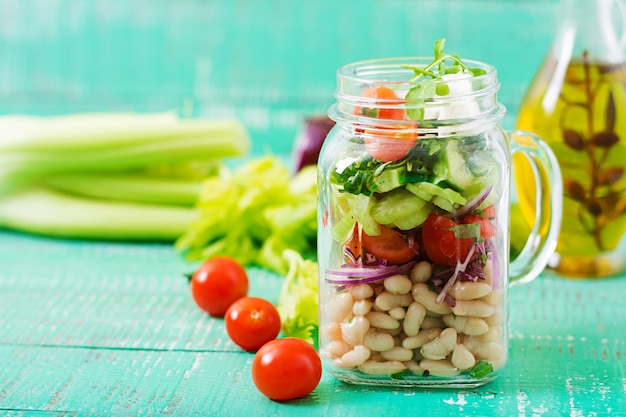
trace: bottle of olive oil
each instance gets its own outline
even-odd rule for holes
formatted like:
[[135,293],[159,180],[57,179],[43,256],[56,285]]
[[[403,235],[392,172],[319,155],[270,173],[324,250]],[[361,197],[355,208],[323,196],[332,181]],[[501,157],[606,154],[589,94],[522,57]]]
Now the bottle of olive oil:
[[[626,231],[626,77],[626,35],[619,32],[626,30],[626,5],[620,0],[562,0],[558,15],[562,17],[552,46],[521,104],[517,127],[537,134],[549,144],[557,156],[563,177],[563,220],[555,255],[550,266],[562,276],[594,278],[624,273],[626,247],[622,239]],[[516,157],[514,164],[517,189],[520,207],[526,219],[534,219],[535,201],[535,186],[532,181],[531,164],[525,159]]]

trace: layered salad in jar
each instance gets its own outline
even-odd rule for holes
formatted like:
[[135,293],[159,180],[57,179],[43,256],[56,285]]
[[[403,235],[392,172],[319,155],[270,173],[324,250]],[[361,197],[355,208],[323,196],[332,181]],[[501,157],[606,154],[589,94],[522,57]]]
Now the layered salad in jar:
[[[473,79],[484,75],[484,70],[467,66],[457,57],[444,54],[442,40],[436,42],[434,59],[430,65],[403,68],[415,72],[412,78],[396,87],[380,82],[364,87],[360,94],[366,104],[352,106],[353,122],[340,133],[350,145],[330,143],[319,163],[330,167],[321,177],[320,227],[325,228],[327,237],[320,239],[320,250],[331,255],[320,254],[320,352],[330,372],[344,380],[356,382],[398,383],[416,381],[474,381],[492,378],[506,360],[506,273],[505,242],[508,224],[508,200],[502,164],[495,161],[506,153],[501,144],[503,132],[496,124],[486,126],[473,120],[482,111],[476,103],[453,105],[455,97],[471,96]],[[439,97],[448,99],[446,107],[427,106]],[[457,129],[457,120],[466,128]]]

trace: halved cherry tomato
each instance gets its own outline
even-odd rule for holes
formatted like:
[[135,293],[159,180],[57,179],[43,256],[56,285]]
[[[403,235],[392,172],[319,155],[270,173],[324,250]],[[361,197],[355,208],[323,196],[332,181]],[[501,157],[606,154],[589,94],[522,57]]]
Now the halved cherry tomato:
[[480,232],[482,238],[487,238],[495,236],[497,233],[497,228],[489,218],[484,217],[479,214],[467,214],[463,219],[463,224],[477,224],[480,226],[481,234]]
[[373,157],[383,162],[391,162],[399,160],[406,156],[414,146],[417,140],[417,133],[414,131],[402,131],[407,129],[406,125],[397,127],[376,127],[380,130],[365,130],[363,138],[367,152]]
[[380,225],[380,229],[381,233],[377,236],[370,236],[364,233],[362,236],[362,245],[368,252],[377,258],[386,260],[390,264],[402,264],[408,262],[416,256],[419,248],[417,242],[409,243],[400,232],[382,225]]
[[478,213],[475,212],[467,215],[463,218],[462,223],[467,224],[479,224],[481,231],[481,237],[484,238],[494,237],[497,233],[497,228],[493,221],[496,216],[496,211],[494,206],[490,205]]
[[[403,108],[369,108],[355,107],[354,114],[369,117],[390,120],[400,120],[404,118],[405,112]],[[360,97],[376,99],[375,102],[389,102],[386,104],[401,104],[400,100],[393,90],[387,87],[381,86],[374,88],[367,88],[361,95]]]
[[496,210],[494,205],[489,205],[489,206],[483,209],[482,210],[483,213],[485,218],[492,220],[494,220],[496,217]]
[[[417,139],[417,134],[413,129],[417,126],[413,124],[408,126],[404,125],[377,125],[372,129],[363,129],[364,141],[366,149],[372,157],[385,162],[390,162],[398,160],[406,156],[409,150],[414,146]],[[401,120],[405,119],[406,111],[402,108],[367,108],[357,107],[353,110],[355,114],[383,120]],[[387,87],[382,86],[375,88],[367,88],[362,95],[364,97],[378,99],[381,104],[400,104],[404,101],[397,97],[394,91]],[[407,130],[410,126],[411,130]]]
[[455,265],[458,260],[464,261],[468,255],[475,238],[459,239],[455,238],[454,228],[458,224],[450,219],[434,213],[431,213],[423,225],[422,232],[422,242],[424,249],[430,260],[439,265]]

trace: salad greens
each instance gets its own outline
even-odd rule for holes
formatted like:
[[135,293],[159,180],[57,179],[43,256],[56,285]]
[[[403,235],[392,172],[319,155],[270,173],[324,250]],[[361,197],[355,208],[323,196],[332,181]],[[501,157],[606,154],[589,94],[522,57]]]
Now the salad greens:
[[203,260],[219,254],[229,256],[244,264],[255,264],[282,274],[288,273],[289,266],[282,253],[287,249],[291,249],[310,259],[315,258],[317,231],[317,166],[307,166],[292,177],[284,163],[277,157],[267,156],[248,161],[233,171],[225,167],[218,176],[208,178],[204,183],[196,206],[199,215],[175,243],[175,247],[187,260]]
[[[406,96],[407,104],[407,113],[408,117],[416,121],[423,121],[425,118],[425,109],[422,107],[411,107],[417,105],[422,105],[436,96],[447,96],[450,92],[450,88],[445,82],[449,75],[464,75],[471,77],[485,74],[484,69],[467,67],[457,55],[445,54],[444,49],[445,39],[442,38],[435,41],[433,62],[423,67],[408,65],[403,65],[404,68],[414,71],[415,75],[408,81],[416,84],[408,92]],[[452,65],[446,65],[446,61],[452,61]]]
[[282,287],[277,306],[281,318],[283,335],[289,337],[298,337],[317,347],[318,337],[318,266],[315,261],[308,259],[304,260],[299,253],[292,250],[285,250],[283,255],[289,264],[289,269]]
[[[505,343],[498,336],[488,342],[498,347],[486,354],[474,348],[485,342],[478,331],[466,332],[443,319],[436,327],[446,339],[444,352],[433,352],[425,345],[411,348],[411,338],[421,331],[421,322],[407,320],[409,306],[416,302],[426,315],[472,318],[490,328],[484,319],[503,307],[494,294],[500,287],[499,255],[495,245],[502,235],[499,206],[502,187],[500,169],[493,156],[500,150],[492,147],[495,131],[488,123],[461,134],[459,127],[465,128],[481,110],[477,102],[471,100],[474,89],[481,86],[471,78],[487,73],[482,69],[469,67],[459,57],[444,53],[444,39],[435,42],[433,61],[423,66],[403,65],[410,71],[407,82],[386,83],[384,74],[365,86],[361,96],[380,100],[366,104],[381,110],[356,107],[355,114],[368,117],[344,132],[344,139],[364,146],[352,146],[321,159],[322,178],[328,178],[329,187],[322,194],[323,207],[329,206],[331,243],[327,253],[320,253],[323,290],[320,301],[325,328],[341,327],[342,333],[322,333],[320,347],[338,375],[353,371],[357,380],[368,381],[368,374],[404,377],[398,370],[408,370],[406,377],[414,375],[415,358],[424,375],[448,377],[462,372],[462,378],[483,378],[504,361],[499,352]],[[368,333],[392,328],[368,320],[369,309],[348,309],[354,285],[368,295],[358,301],[379,307],[376,314],[386,314],[405,331],[396,336],[406,351],[406,358],[391,365],[388,350],[376,344],[370,346],[363,335],[349,331],[351,323],[368,322]],[[381,300],[389,293],[411,296],[411,300],[392,313]],[[458,289],[474,286],[488,289],[482,294],[467,298]],[[335,346],[348,344],[347,352],[337,351]],[[484,305],[484,311],[467,307]],[[397,67],[388,70],[397,74]],[[357,352],[356,346],[366,346]]]

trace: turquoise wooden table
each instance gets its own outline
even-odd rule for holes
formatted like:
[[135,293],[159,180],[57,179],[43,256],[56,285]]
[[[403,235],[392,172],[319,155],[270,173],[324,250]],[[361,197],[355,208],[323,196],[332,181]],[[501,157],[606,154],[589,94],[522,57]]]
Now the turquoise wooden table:
[[[325,373],[313,394],[284,404],[269,400],[256,390],[249,375],[253,354],[243,352],[226,337],[223,320],[206,316],[193,304],[184,274],[192,267],[180,259],[168,244],[134,244],[54,240],[0,231],[0,415],[55,416],[89,414],[111,415],[236,416],[398,416],[409,415],[512,416],[626,416],[626,276],[595,281],[567,280],[546,273],[532,283],[512,288],[510,307],[510,362],[498,379],[480,389],[435,391],[365,387],[344,384]],[[282,278],[261,269],[250,268],[251,294],[276,301]]]
[[[64,241],[0,231],[0,415],[46,416],[83,415],[264,416],[403,416],[407,415],[512,416],[626,416],[626,276],[592,282],[567,280],[544,273],[537,281],[511,289],[510,362],[498,379],[480,389],[433,391],[343,385],[326,373],[312,395],[287,403],[272,402],[256,391],[250,377],[252,354],[241,352],[225,335],[223,321],[201,313],[191,299],[184,275],[193,268],[178,257],[169,244]],[[522,95],[551,41],[556,0],[386,0],[320,0],[306,2],[275,0],[271,3],[246,0],[54,0],[0,0],[0,114],[15,113],[53,114],[82,111],[115,110],[157,111],[174,108],[199,117],[236,116],[247,125],[254,140],[252,152],[288,153],[304,115],[324,112],[332,100],[335,68],[349,61],[379,57],[421,54],[431,50],[433,39],[446,36],[449,51],[496,65],[503,85],[499,99],[510,109],[502,127],[511,128]],[[276,301],[283,277],[250,267],[251,294]]]

